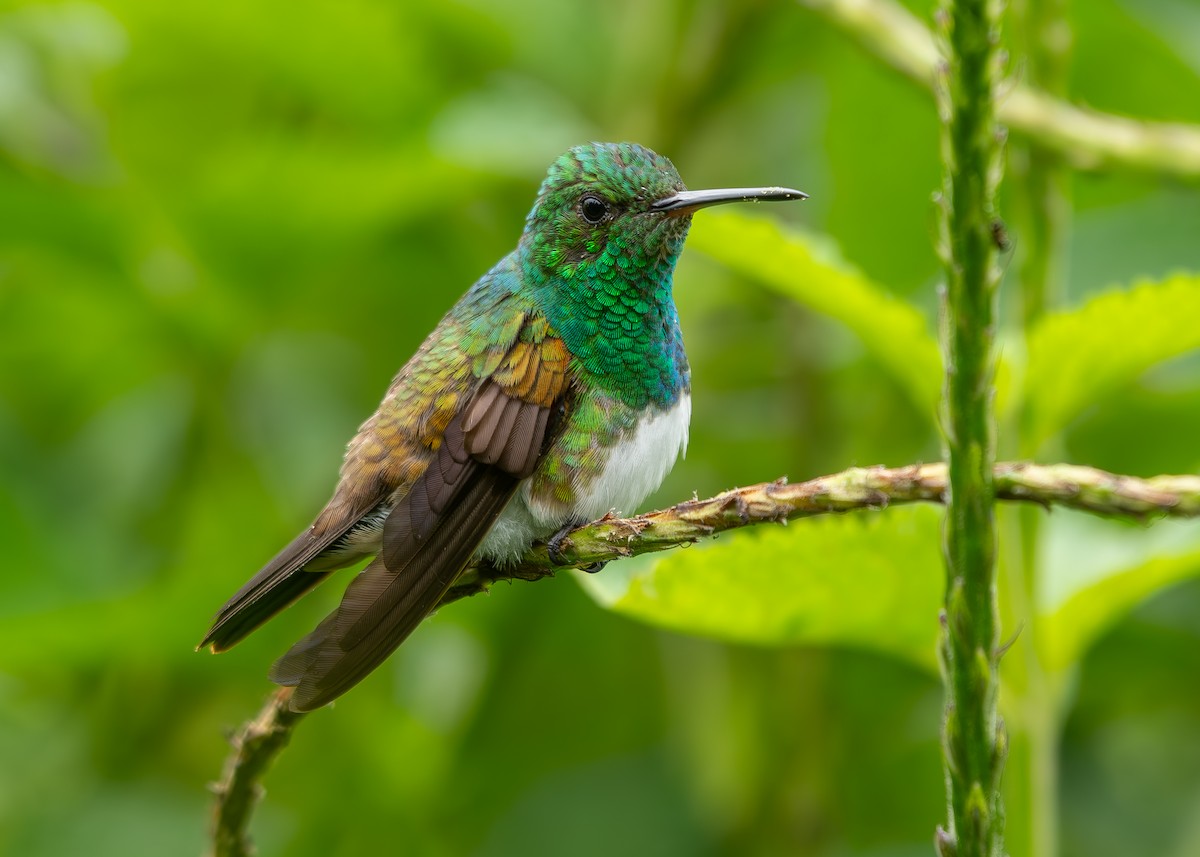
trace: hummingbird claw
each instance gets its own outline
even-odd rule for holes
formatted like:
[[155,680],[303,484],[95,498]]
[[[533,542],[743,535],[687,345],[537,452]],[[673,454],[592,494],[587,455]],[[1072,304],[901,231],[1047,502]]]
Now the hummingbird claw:
[[589,574],[594,574],[602,570],[608,563],[607,561],[598,561],[579,568],[579,570]]
[[547,548],[550,559],[557,566],[570,564],[563,552],[563,546],[570,532],[587,522],[572,517],[547,540]]

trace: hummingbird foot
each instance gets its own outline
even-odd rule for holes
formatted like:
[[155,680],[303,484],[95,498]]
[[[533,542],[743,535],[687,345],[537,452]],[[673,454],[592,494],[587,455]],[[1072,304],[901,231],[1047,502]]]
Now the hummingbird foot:
[[[557,566],[568,565],[569,561],[563,554],[563,544],[567,539],[568,533],[588,522],[582,519],[572,518],[552,536],[547,540],[547,548],[551,561]],[[607,561],[598,561],[578,568],[585,573],[593,574],[600,571],[607,565]]]
[[563,549],[564,542],[568,541],[569,533],[588,522],[580,518],[572,517],[547,540],[547,548],[550,559],[556,566],[569,565],[569,560],[564,556]]

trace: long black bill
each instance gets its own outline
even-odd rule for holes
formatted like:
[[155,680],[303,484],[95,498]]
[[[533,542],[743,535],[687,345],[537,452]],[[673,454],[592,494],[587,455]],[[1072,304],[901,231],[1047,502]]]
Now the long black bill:
[[738,202],[777,201],[802,200],[809,197],[806,193],[794,189],[778,187],[764,187],[760,188],[730,188],[679,192],[671,196],[657,200],[650,205],[650,211],[669,213],[675,215],[688,214],[703,207]]

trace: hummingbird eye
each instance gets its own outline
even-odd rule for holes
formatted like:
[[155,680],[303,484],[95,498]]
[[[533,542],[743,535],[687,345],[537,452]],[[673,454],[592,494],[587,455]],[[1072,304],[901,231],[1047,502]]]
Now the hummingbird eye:
[[609,209],[608,204],[598,197],[590,194],[583,197],[580,202],[580,210],[583,217],[587,222],[594,225],[599,223],[608,215]]

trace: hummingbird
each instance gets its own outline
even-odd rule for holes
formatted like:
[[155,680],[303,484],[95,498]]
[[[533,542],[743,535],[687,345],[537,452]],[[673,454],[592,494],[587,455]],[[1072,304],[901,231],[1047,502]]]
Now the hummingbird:
[[805,199],[801,191],[778,187],[688,191],[670,160],[634,143],[595,143],[571,148],[549,167],[516,248],[479,279],[450,310],[393,380],[376,412],[366,420],[348,446],[334,494],[315,520],[221,607],[200,647],[224,652],[337,570],[374,557],[351,581],[335,611],[273,664],[269,676],[274,683],[295,688],[288,704],[296,712],[315,710],[340,696],[382,663],[435,607],[465,568],[476,560],[500,567],[517,561],[535,541],[548,539],[554,556],[570,529],[614,511],[633,511],[661,482],[687,446],[690,412],[690,372],[672,292],[673,273],[694,212],[707,206],[743,201]]

